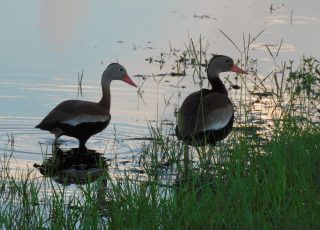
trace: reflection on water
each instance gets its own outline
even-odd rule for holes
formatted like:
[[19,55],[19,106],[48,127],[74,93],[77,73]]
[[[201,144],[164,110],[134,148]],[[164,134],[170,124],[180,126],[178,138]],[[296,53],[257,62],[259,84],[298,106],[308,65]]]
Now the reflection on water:
[[76,29],[81,26],[82,19],[80,20],[84,15],[84,13],[87,7],[86,1],[82,0],[71,0],[67,1],[61,0],[52,1],[48,0],[45,0],[40,2],[41,6],[40,10],[41,12],[41,29],[44,39],[49,43],[49,47],[54,47],[55,50],[62,51],[68,47],[72,41],[72,38],[76,35],[75,32]]
[[266,51],[267,53],[268,51],[268,49],[273,52],[277,52],[280,48],[281,52],[295,52],[296,50],[295,46],[293,44],[285,43],[281,43],[275,44],[265,43],[257,42],[252,45],[252,48],[254,48]]
[[84,154],[84,152],[79,153],[79,149],[74,148],[69,150],[63,150],[58,148],[53,151],[52,156],[44,160],[44,162],[40,165],[36,163],[34,165],[44,177],[52,177],[55,181],[64,185],[75,184],[81,184],[85,183],[92,182],[101,176],[108,168],[107,159],[102,155],[104,154],[99,153],[94,150],[87,150]]
[[271,16],[267,17],[267,23],[271,25],[277,25],[281,24],[283,25],[287,24],[304,25],[319,25],[320,23],[320,18],[315,17],[301,16],[292,16],[292,17],[285,15],[280,15],[276,16]]

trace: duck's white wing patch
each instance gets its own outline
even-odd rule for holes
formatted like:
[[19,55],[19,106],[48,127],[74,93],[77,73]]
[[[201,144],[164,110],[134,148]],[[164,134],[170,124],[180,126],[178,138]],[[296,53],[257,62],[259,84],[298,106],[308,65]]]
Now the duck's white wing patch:
[[92,122],[90,123],[99,122],[104,122],[110,119],[110,115],[79,115],[75,117],[62,122],[60,123],[68,124],[74,126],[79,125],[77,124]]
[[205,114],[204,125],[199,131],[214,130],[218,130],[225,127],[229,122],[233,115],[234,111],[232,104],[230,103],[231,104],[227,104],[227,106],[218,108]]

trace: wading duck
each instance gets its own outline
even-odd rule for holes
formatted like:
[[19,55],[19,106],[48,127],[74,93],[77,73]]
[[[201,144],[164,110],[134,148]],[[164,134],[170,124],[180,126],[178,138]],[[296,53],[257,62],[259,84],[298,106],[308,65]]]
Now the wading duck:
[[63,135],[73,137],[79,140],[79,150],[86,150],[85,143],[91,136],[100,132],[107,127],[111,119],[110,110],[111,101],[110,86],[112,80],[121,80],[135,87],[137,87],[135,83],[129,77],[125,68],[121,65],[117,63],[111,63],[103,73],[101,80],[102,90],[102,98],[98,103],[79,100],[70,100],[64,101],[55,107],[36,127],[42,130],[46,130],[55,135],[55,145],[58,138]]
[[203,89],[189,95],[183,102],[178,114],[178,123],[176,127],[176,134],[179,139],[185,141],[188,145],[197,146],[202,146],[206,144],[214,145],[219,141],[227,137],[233,127],[234,113],[234,108],[228,96],[227,89],[219,77],[220,73],[229,71],[244,74],[248,73],[234,64],[233,60],[229,57],[221,55],[215,55],[210,61],[207,68],[207,76],[212,89]]

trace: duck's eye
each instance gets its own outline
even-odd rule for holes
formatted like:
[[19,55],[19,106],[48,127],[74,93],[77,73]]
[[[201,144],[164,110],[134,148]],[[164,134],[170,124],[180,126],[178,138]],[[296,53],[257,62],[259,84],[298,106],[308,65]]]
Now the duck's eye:
[[226,62],[227,63],[229,63],[231,61],[227,59]]
[[120,68],[120,71],[123,72],[125,70],[122,68]]

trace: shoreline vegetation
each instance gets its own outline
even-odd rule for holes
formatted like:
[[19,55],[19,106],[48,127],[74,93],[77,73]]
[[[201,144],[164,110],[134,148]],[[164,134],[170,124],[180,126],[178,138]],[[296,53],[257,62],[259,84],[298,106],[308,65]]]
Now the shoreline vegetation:
[[[229,138],[215,147],[193,148],[190,152],[190,170],[186,176],[184,172],[184,145],[175,138],[172,129],[165,133],[160,120],[156,126],[150,126],[151,138],[141,142],[141,152],[135,155],[141,172],[125,172],[115,177],[106,166],[104,162],[96,164],[101,165],[99,175],[93,178],[91,174],[85,179],[87,183],[76,184],[79,193],[70,194],[63,182],[57,183],[48,171],[40,178],[36,177],[35,169],[21,171],[10,164],[14,161],[14,152],[5,152],[0,161],[0,228],[5,229],[175,229],[318,229],[320,225],[320,99],[320,63],[315,57],[303,58],[300,66],[294,69],[292,61],[278,65],[276,60],[282,45],[274,52],[265,46],[276,66],[269,75],[262,77],[257,74],[257,60],[251,59],[249,55],[250,46],[263,31],[253,38],[244,38],[243,51],[235,45],[243,58],[238,62],[252,73],[250,78],[225,78],[232,89],[231,94],[240,99],[234,102],[236,113],[236,124]],[[191,75],[200,87],[204,87],[205,70],[208,44],[202,44],[202,37],[195,44],[191,39],[186,51],[176,51],[170,47],[170,57],[174,58],[174,76],[183,78]],[[161,66],[166,60],[168,54],[161,54],[158,61]],[[266,113],[255,113],[253,106],[261,106]],[[156,59],[150,57],[149,62],[153,63]],[[140,86],[138,93],[143,91]]]

